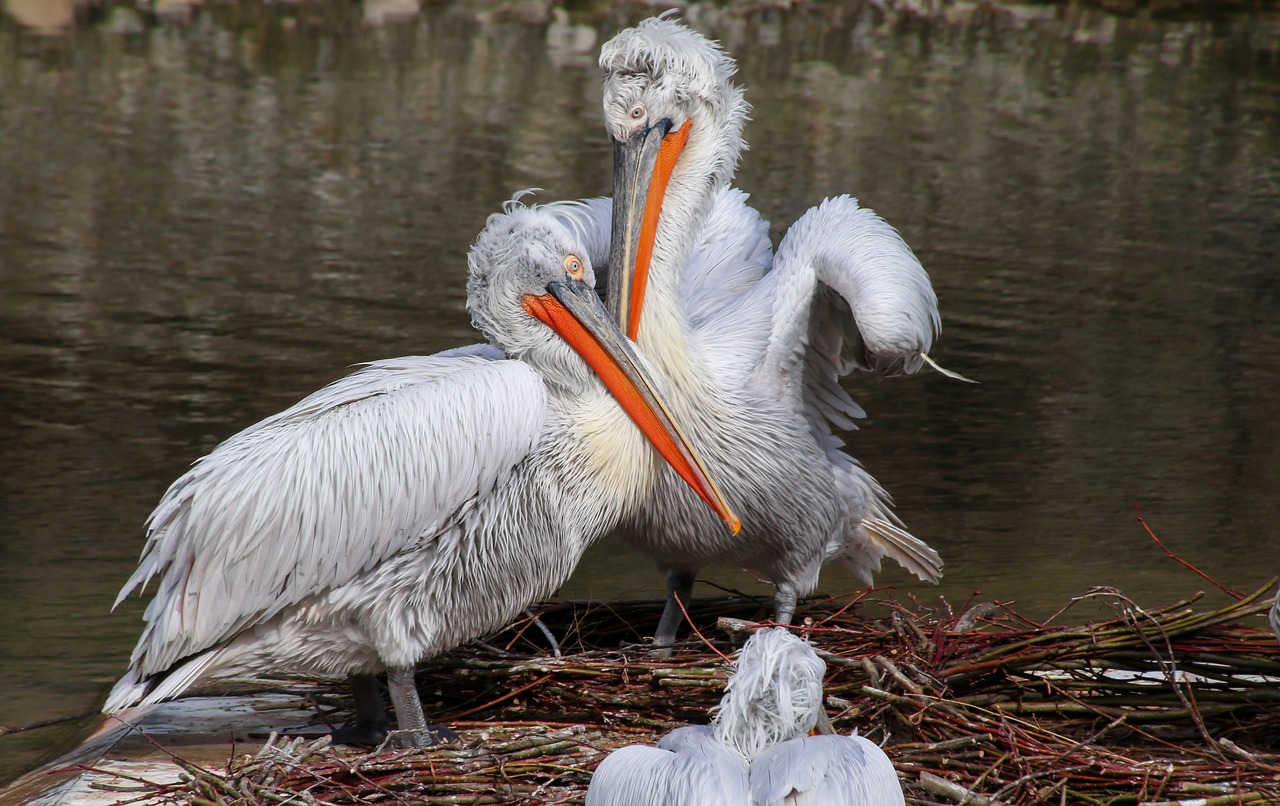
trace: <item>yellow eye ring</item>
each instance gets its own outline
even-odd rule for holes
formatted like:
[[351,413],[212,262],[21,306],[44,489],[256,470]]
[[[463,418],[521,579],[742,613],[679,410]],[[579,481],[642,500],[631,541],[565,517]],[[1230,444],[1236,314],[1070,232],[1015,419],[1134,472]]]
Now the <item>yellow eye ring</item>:
[[573,254],[569,254],[564,257],[563,263],[565,270],[573,279],[582,280],[585,274],[585,268],[580,258]]

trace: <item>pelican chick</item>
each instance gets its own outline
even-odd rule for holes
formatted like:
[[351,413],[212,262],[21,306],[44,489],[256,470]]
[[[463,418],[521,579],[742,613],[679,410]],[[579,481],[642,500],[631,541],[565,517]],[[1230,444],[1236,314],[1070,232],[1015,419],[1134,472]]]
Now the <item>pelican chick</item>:
[[[890,759],[877,745],[864,737],[835,735],[822,707],[822,686],[826,665],[809,644],[780,627],[756,631],[740,652],[711,725],[681,727],[665,735],[656,747],[633,745],[619,749],[604,759],[591,778],[585,806],[844,806],[901,806],[905,798]],[[817,728],[821,735],[808,735]]]

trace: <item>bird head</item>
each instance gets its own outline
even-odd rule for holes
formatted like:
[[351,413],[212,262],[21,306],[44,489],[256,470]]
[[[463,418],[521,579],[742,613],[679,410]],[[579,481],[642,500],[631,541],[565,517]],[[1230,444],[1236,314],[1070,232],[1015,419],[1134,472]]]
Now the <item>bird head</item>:
[[746,643],[737,658],[724,695],[713,719],[713,729],[718,740],[725,746],[737,751],[749,762],[766,749],[779,743],[808,734],[816,725],[822,712],[822,684],[826,665],[807,642],[782,627],[756,631]]
[[505,204],[504,212],[491,215],[469,254],[468,307],[473,325],[508,356],[531,363],[553,382],[577,390],[590,381],[590,372],[572,346],[552,328],[539,325],[527,308],[527,299],[552,295],[555,288],[571,295],[578,286],[594,287],[595,277],[585,248],[572,231],[546,212],[519,203],[518,198]]
[[707,189],[729,184],[743,148],[742,131],[749,108],[740,89],[731,82],[737,67],[718,45],[672,19],[658,16],[621,32],[603,46],[600,59],[604,124],[615,145],[614,196],[609,306],[617,322],[635,339],[660,215],[692,223],[702,211],[698,205],[708,199]]
[[511,358],[525,362],[541,375],[550,388],[571,396],[585,393],[595,376],[667,462],[722,519],[736,535],[741,525],[706,470],[705,464],[673,418],[653,374],[608,315],[594,290],[595,278],[581,240],[550,211],[522,205],[517,198],[507,203],[503,213],[491,215],[469,254],[468,308],[474,325],[496,346]]
[[690,28],[666,17],[654,17],[619,33],[602,47],[599,63],[602,73],[602,103],[606,130],[615,142],[626,142],[640,132],[665,122],[668,131],[680,130],[692,118],[700,128],[709,128],[708,124],[724,125],[731,117],[739,135],[748,109],[742,98],[742,91],[730,81],[736,72],[736,64],[717,44]]

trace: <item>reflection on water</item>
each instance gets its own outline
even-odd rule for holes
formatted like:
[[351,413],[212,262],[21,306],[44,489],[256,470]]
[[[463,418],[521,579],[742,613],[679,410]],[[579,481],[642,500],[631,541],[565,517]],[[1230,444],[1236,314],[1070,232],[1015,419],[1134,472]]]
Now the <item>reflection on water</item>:
[[[142,548],[143,520],[170,480],[221,439],[370,358],[430,352],[475,340],[463,308],[465,251],[486,216],[517,188],[545,187],[547,199],[607,192],[612,153],[600,130],[594,51],[614,30],[641,15],[551,11],[538,3],[435,6],[408,2],[64,4],[6,0],[0,54],[0,636],[0,725],[96,708],[139,634],[139,601],[107,612]],[[901,229],[935,279],[946,323],[935,357],[983,384],[974,388],[936,376],[850,383],[871,417],[850,445],[893,494],[908,525],[945,555],[945,596],[960,602],[976,589],[1042,615],[1093,585],[1119,585],[1143,602],[1164,602],[1203,585],[1163,557],[1135,523],[1136,502],[1173,549],[1239,589],[1258,586],[1274,571],[1280,434],[1272,410],[1280,381],[1280,21],[1153,22],[1050,7],[955,8],[930,21],[842,5],[787,14],[692,6],[686,15],[737,54],[755,112],[739,183],[780,230],[823,195],[850,190]],[[591,553],[567,595],[653,595],[661,589],[656,573],[612,548]],[[73,726],[0,740],[0,779],[67,741]],[[929,602],[938,593],[889,568],[884,578]],[[831,568],[824,588],[841,593],[857,586]],[[728,572],[712,576],[736,588],[758,585]]]

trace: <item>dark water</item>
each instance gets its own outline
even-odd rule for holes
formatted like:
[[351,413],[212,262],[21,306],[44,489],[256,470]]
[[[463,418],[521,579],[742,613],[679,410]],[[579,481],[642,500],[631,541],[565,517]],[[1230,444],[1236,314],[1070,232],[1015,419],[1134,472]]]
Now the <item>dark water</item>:
[[[141,550],[144,519],[170,481],[222,439],[340,375],[354,361],[438,350],[474,340],[464,308],[465,250],[487,216],[517,188],[540,186],[548,199],[600,195],[610,188],[610,150],[601,133],[594,53],[611,33],[642,15],[579,8],[549,16],[539,3],[436,5],[398,20],[386,4],[339,2],[100,5],[10,0],[0,27],[0,724],[14,725],[97,707],[137,636],[141,603],[108,609]],[[1125,19],[1056,7],[950,8],[934,18],[851,7],[741,13],[695,4],[686,14],[737,54],[755,111],[739,182],[779,231],[827,193],[852,192],[898,227],[932,274],[946,320],[935,358],[983,383],[972,387],[937,376],[849,383],[872,416],[851,447],[894,495],[909,526],[944,553],[948,575],[941,590],[915,584],[895,568],[883,576],[904,595],[1001,598],[1042,616],[1096,585],[1117,585],[1143,603],[1163,603],[1206,585],[1164,557],[1135,521],[1136,503],[1172,549],[1235,588],[1256,588],[1277,571],[1280,500],[1280,19],[1259,17],[1187,22]],[[661,585],[646,563],[609,547],[592,553],[566,595],[653,596]],[[64,746],[76,724],[0,739],[0,780]],[[841,593],[858,587],[832,568],[823,587]],[[751,581],[727,572],[713,577],[740,588]]]

